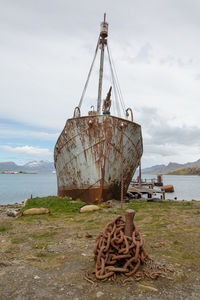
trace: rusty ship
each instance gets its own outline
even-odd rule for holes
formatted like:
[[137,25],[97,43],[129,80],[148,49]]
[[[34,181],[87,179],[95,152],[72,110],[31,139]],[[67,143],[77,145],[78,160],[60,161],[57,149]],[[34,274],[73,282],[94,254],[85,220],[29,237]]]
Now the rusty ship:
[[[79,104],[74,111],[73,117],[67,120],[65,126],[58,139],[54,151],[54,161],[57,177],[58,196],[63,197],[69,196],[75,199],[79,198],[88,203],[98,203],[112,199],[119,199],[126,192],[137,167],[139,166],[143,150],[141,126],[133,121],[133,114],[131,108],[126,109],[123,104],[120,89],[116,77],[108,46],[108,24],[104,13],[104,20],[101,24],[101,27],[94,56]],[[89,114],[81,117],[81,107],[98,50],[100,51],[100,63],[98,85],[98,94],[96,108],[92,106],[92,110],[87,113]],[[112,77],[112,84],[106,97],[102,104],[102,89],[104,65],[104,53],[106,48]],[[119,108],[119,102],[121,104],[124,117],[112,115],[111,89],[113,88],[117,104],[114,106]]]

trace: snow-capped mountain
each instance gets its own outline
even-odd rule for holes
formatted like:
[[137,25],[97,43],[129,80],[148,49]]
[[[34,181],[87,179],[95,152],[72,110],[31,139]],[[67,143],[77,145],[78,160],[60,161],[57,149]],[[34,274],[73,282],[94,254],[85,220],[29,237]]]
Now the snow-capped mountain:
[[33,172],[42,173],[51,173],[55,170],[53,162],[45,161],[32,161],[22,165],[18,165],[13,162],[0,162],[0,170],[15,171]]

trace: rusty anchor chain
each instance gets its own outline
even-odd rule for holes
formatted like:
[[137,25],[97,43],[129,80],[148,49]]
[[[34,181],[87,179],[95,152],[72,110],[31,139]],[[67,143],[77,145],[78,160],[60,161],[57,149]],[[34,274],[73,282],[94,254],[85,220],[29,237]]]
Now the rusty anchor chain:
[[145,246],[144,240],[142,236],[139,232],[137,226],[133,220],[135,213],[133,210],[126,210],[126,223],[123,219],[121,215],[116,217],[113,221],[108,223],[103,230],[97,237],[96,242],[94,249],[94,258],[96,262],[95,273],[96,278],[100,280],[106,280],[109,278],[116,279],[116,274],[121,273],[127,276],[131,276],[131,275],[136,273],[140,266],[149,258],[144,246]]

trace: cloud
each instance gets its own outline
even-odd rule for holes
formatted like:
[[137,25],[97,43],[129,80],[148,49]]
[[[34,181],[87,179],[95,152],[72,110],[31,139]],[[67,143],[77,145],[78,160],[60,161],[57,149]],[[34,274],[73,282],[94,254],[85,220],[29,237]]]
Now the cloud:
[[200,80],[200,73],[199,73],[197,74],[196,74],[194,78],[196,79],[194,80]]
[[142,124],[143,141],[144,147],[143,161],[146,166],[150,166],[153,164],[158,164],[161,162],[166,164],[170,161],[173,161],[183,163],[189,161],[194,161],[200,158],[200,127],[187,125],[188,124],[178,124],[176,119],[172,113],[170,116],[160,113],[155,107],[143,107],[142,109],[135,111],[140,124]]
[[45,140],[56,141],[59,135],[59,133],[53,133],[41,131],[22,130],[7,128],[4,128],[0,129],[0,134],[1,138],[11,139],[12,138],[16,138],[17,136],[18,140],[20,138],[34,138],[38,140]]
[[[176,161],[188,158],[192,161],[197,156],[199,129],[200,94],[199,81],[200,59],[199,61],[200,45],[197,41],[200,31],[200,20],[199,16],[200,2],[193,0],[189,2],[180,0],[173,1],[145,1],[127,0],[126,5],[121,1],[107,1],[95,2],[91,0],[79,1],[28,1],[24,0],[16,1],[11,0],[0,2],[0,57],[0,88],[1,92],[0,117],[25,124],[19,128],[14,125],[0,130],[1,144],[10,146],[14,149],[34,146],[38,149],[50,149],[68,118],[72,117],[74,108],[78,104],[93,56],[99,32],[99,25],[106,10],[109,24],[109,43],[117,72],[126,107],[132,107],[134,112],[134,120],[142,125],[144,141],[144,156],[150,159],[145,161],[150,165],[155,160],[161,163],[168,159]],[[99,57],[98,55],[88,88],[81,113],[87,113],[92,104],[96,105],[98,86]],[[110,76],[107,72],[105,59],[105,79],[102,92],[102,97],[106,96],[109,85],[108,81]],[[28,130],[26,124],[31,126]]]
[[[18,3],[12,1],[1,3],[0,17],[1,51],[1,65],[0,86],[2,103],[1,104],[0,115],[16,120],[21,120],[27,123],[55,129],[62,128],[67,118],[72,117],[74,107],[78,104],[92,58],[99,30],[99,23],[103,17],[102,6],[107,12],[107,17],[109,24],[109,40],[112,45],[113,56],[118,66],[118,73],[121,87],[125,95],[125,102],[129,103],[129,99],[134,99],[136,106],[149,102],[154,103],[162,99],[166,100],[165,93],[177,108],[180,95],[182,102],[187,101],[187,95],[199,96],[199,92],[192,84],[188,77],[193,76],[199,68],[198,58],[200,49],[198,43],[195,42],[199,32],[199,19],[196,14],[199,7],[195,1],[190,1],[189,9],[185,2],[176,1],[175,5],[166,1],[156,4],[156,11],[151,1],[147,3],[128,0],[125,8],[123,2],[115,1],[115,11],[113,11],[113,3],[108,1],[97,3],[87,0],[83,3],[77,2],[61,1],[57,3],[46,1],[32,3],[23,0]],[[96,102],[98,81],[96,76],[96,84],[90,84],[87,96]],[[159,65],[160,58],[170,57],[177,62],[173,67],[167,68],[169,64]],[[192,76],[188,69],[184,67],[184,63],[194,58],[195,63],[192,67]],[[177,96],[183,88],[187,86],[187,92]],[[176,70],[178,62],[182,66],[180,73]],[[107,86],[104,87],[103,94],[107,93]],[[123,58],[127,58],[127,63],[123,62]],[[97,59],[96,69],[97,71],[99,62]],[[134,66],[130,64],[131,60],[135,62]],[[195,112],[193,104],[190,109]]]
[[132,58],[129,58],[129,61],[132,63],[145,63],[149,64],[151,60],[152,56],[152,47],[150,43],[149,42],[147,43],[140,48],[136,56]]
[[148,142],[148,144],[155,145],[163,144],[166,145],[172,145],[170,146],[176,145],[195,146],[200,145],[200,127],[196,126],[191,126],[185,123],[177,125],[177,121],[174,115],[172,113],[171,116],[162,115],[164,114],[159,112],[156,108],[148,107],[143,107],[140,111],[139,121],[143,125],[144,137],[145,142]]
[[17,147],[11,147],[6,145],[2,145],[0,148],[1,149],[7,152],[23,155],[33,156],[39,158],[40,157],[52,158],[52,152],[48,151],[50,150],[46,148],[39,148],[26,145],[27,146]]
[[192,58],[185,60],[180,57],[175,57],[171,54],[168,55],[168,56],[160,58],[160,63],[164,65],[165,64],[170,66],[174,66],[174,65],[182,68],[184,67],[191,66],[193,62],[193,59]]

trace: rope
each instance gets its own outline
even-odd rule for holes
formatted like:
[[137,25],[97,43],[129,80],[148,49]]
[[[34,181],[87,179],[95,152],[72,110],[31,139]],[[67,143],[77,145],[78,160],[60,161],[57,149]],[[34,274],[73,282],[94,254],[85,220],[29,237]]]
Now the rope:
[[100,37],[99,36],[97,43],[97,45],[95,51],[94,57],[89,71],[85,85],[80,99],[78,107],[80,108],[82,104],[88,84],[90,78],[90,74],[91,75],[94,64],[97,54],[99,46]]

